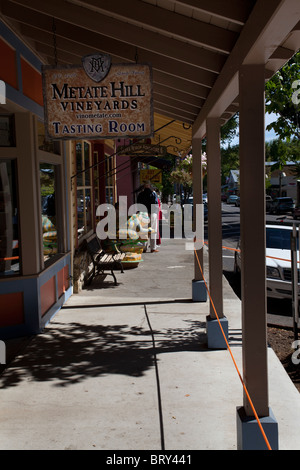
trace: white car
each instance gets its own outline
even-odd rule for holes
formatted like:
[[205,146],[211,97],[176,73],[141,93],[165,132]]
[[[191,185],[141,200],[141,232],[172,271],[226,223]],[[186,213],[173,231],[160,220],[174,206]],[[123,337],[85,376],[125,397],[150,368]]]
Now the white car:
[[[290,243],[292,228],[291,226],[267,225],[266,228],[266,258],[267,296],[271,298],[284,299],[292,299],[292,281],[291,258]],[[240,251],[235,251],[235,272],[241,272],[241,255]],[[240,249],[240,242],[237,248]],[[299,278],[299,268],[298,270],[298,280]]]
[[227,204],[235,204],[235,203],[238,198],[238,196],[236,195],[230,195],[227,199]]

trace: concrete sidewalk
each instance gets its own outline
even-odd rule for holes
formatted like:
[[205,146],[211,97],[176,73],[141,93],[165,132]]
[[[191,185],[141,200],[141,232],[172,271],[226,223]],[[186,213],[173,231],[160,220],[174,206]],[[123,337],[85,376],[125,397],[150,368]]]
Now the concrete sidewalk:
[[[208,350],[206,343],[206,317],[209,312],[209,303],[196,303],[191,301],[191,281],[193,277],[193,252],[185,250],[184,240],[165,240],[159,253],[145,253],[140,267],[116,274],[120,285],[114,286],[108,278],[103,282],[95,280],[89,288],[71,297],[43,332],[29,341],[0,377],[0,449],[22,449],[139,450],[236,450],[236,408],[243,404],[242,386],[229,352],[225,350]],[[300,449],[298,426],[300,419],[300,396],[271,348],[268,353],[269,362],[270,406],[279,424],[279,450]],[[229,341],[238,367],[242,373],[241,304],[224,278],[224,312],[229,322]]]

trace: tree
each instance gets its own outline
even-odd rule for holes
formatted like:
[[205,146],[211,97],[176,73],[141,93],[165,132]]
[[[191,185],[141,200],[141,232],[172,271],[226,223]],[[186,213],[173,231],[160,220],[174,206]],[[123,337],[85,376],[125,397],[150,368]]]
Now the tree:
[[289,142],[292,137],[300,138],[299,121],[300,123],[300,112],[297,88],[300,86],[300,50],[266,83],[265,91],[266,93],[266,110],[269,114],[274,113],[278,116],[276,120],[267,126],[267,130],[273,129],[280,139],[285,139]]
[[222,148],[221,151],[221,181],[223,185],[226,183],[226,179],[228,176],[230,172],[230,170],[234,170],[239,169],[239,145],[232,146],[231,148],[230,144],[227,148]]
[[[227,143],[229,147],[231,143],[234,138],[238,135],[239,123],[239,114],[237,113],[231,117],[221,128],[220,133],[221,140],[221,144],[222,148]],[[206,138],[204,138],[202,142],[202,147],[204,153],[206,150]]]
[[[237,169],[236,162],[238,159],[238,146],[230,148],[230,144],[234,138],[238,134],[239,116],[240,115],[236,114],[224,124],[221,129],[221,144],[229,143],[227,150],[222,149],[222,163],[223,161],[223,150],[228,157],[227,162],[227,166],[230,166],[233,160],[235,166]],[[192,167],[192,155],[188,155],[177,165],[176,169],[171,172],[170,177],[172,182],[181,186],[184,193],[184,200],[192,191],[193,180]],[[205,171],[206,165],[207,160],[206,153],[206,139],[203,139],[202,152],[202,164]],[[204,188],[206,185],[206,181],[204,178]],[[224,175],[224,171],[222,169],[222,175]],[[228,172],[232,167],[228,168]],[[227,171],[227,167],[226,167],[225,171]]]
[[298,139],[294,139],[289,142],[279,139],[275,139],[269,142],[266,142],[266,161],[274,161],[276,162],[280,160],[285,162],[290,161],[296,162],[300,160],[300,142]]
[[188,156],[181,160],[175,169],[171,172],[170,177],[171,181],[175,184],[181,185],[184,193],[184,201],[192,189],[193,180],[192,167],[192,155],[188,155]]
[[227,143],[229,147],[231,143],[234,138],[238,135],[239,123],[239,114],[237,113],[231,117],[221,128],[221,144],[223,145]]
[[287,144],[284,141],[277,139],[270,142],[271,143],[266,143],[266,160],[273,161],[277,164],[276,168],[274,166],[274,169],[278,168],[278,169],[282,169],[281,167],[286,164],[286,163],[288,159],[289,153]]
[[[226,178],[228,176],[231,169],[239,169],[239,146],[237,145],[231,147],[231,143],[234,138],[238,135],[239,121],[239,114],[235,113],[221,128],[221,170],[222,184],[225,184]],[[206,139],[203,139],[203,143],[202,148],[204,153],[206,150]],[[204,189],[207,185],[207,179],[205,174],[203,181]],[[225,145],[226,142],[228,144],[226,149]]]
[[173,194],[174,190],[173,189],[173,183],[171,179],[171,174],[169,169],[164,169],[162,173],[162,184],[161,186],[162,202],[167,203],[168,201],[169,196]]

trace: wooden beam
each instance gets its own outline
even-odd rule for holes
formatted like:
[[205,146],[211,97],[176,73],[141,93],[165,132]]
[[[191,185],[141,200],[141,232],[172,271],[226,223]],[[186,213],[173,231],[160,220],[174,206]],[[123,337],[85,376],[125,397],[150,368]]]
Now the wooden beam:
[[[153,86],[154,92],[154,104],[160,112],[164,112],[168,111],[168,115],[173,116],[177,118],[190,123],[194,122],[196,117],[199,112],[198,108],[189,105],[173,99],[155,93],[156,84],[154,80]],[[57,54],[58,58],[58,64],[64,65],[67,64],[75,64],[81,65],[81,57],[86,51],[82,50],[83,46],[78,49],[72,49],[72,53],[59,49]],[[37,52],[48,57],[49,64],[54,64],[55,59],[53,46],[43,42],[36,41],[35,45]],[[181,96],[180,90],[177,90],[177,96]]]
[[180,93],[174,89],[164,85],[158,84],[156,82],[155,91],[160,95],[169,97],[176,100],[180,103],[184,103],[200,108],[202,107],[205,101],[204,99],[198,98],[190,94],[186,93],[182,90]]
[[[57,36],[72,40],[81,43],[88,44],[93,47],[97,44],[101,44],[101,51],[121,56],[134,58],[137,48],[159,54],[170,59],[175,59],[187,64],[204,69],[211,72],[219,73],[225,63],[226,55],[185,43],[179,40],[170,38],[165,36],[163,42],[157,33],[150,31],[146,31],[138,37],[135,37],[135,42],[129,40],[129,35],[124,42],[119,38],[114,38],[110,36],[105,36],[104,31],[92,31],[88,29],[56,19],[56,32]],[[2,12],[6,17],[23,24],[47,31],[52,33],[52,18],[22,6],[17,7],[8,0],[2,0],[1,5]],[[119,51],[118,55],[116,52],[117,48]]]
[[173,119],[179,120],[185,123],[189,124],[193,124],[194,121],[189,117],[183,116],[182,114],[172,111],[174,110],[167,109],[164,107],[154,104],[154,112],[156,112],[163,115]]
[[216,17],[221,18],[234,23],[241,25],[245,24],[252,9],[255,3],[255,0],[231,0],[230,2],[222,0],[217,0],[213,1],[209,0],[201,0],[201,2],[198,0],[174,0],[174,4],[183,5],[189,7],[197,11],[206,13]]
[[[207,71],[191,66],[180,67],[177,61],[165,58],[157,54],[154,54],[144,50],[143,53],[138,56],[138,62],[143,63],[150,63],[155,70],[176,76],[176,77],[202,85],[209,88],[212,87],[217,76]],[[61,38],[56,40],[57,51],[62,50],[71,54],[82,56],[90,53],[99,51],[98,45],[94,45],[94,50],[85,45]],[[53,34],[26,26],[22,26],[21,30],[25,36],[33,40],[37,43],[42,43],[48,45],[53,43]],[[109,55],[116,58],[115,62],[134,62],[134,55],[131,58],[118,56]],[[115,52],[118,54],[118,47]]]
[[[79,54],[67,52],[60,50],[58,54],[58,66],[67,64],[72,65],[77,65],[82,66],[81,56]],[[36,42],[35,45],[36,51],[41,54],[48,57],[49,62],[50,66],[55,64],[55,58],[54,49],[52,45],[43,44],[43,43]]]
[[169,97],[156,93],[156,89],[154,86],[154,91],[153,96],[154,102],[158,104],[160,103],[171,107],[175,109],[185,111],[186,113],[190,113],[192,118],[195,119],[199,112],[199,108],[186,104],[183,103],[177,100],[175,100]]
[[226,62],[213,88],[194,125],[194,129],[195,137],[203,137],[206,133],[206,120],[208,116],[220,116],[238,95],[238,79],[239,69],[242,64],[251,63],[259,63],[266,62],[276,49],[285,39],[291,30],[297,23],[299,12],[299,0],[257,0],[254,8],[230,56]]
[[294,27],[292,31],[300,31],[300,20]]
[[182,120],[188,119],[188,122],[194,122],[194,121],[197,116],[197,114],[193,113],[191,113],[183,109],[177,108],[173,106],[164,103],[160,101],[155,100],[155,107],[158,108],[166,110],[164,111],[168,111],[171,113],[173,112],[175,115],[180,116]]
[[[104,15],[86,8],[70,3],[64,0],[51,0],[51,2],[42,2],[38,0],[16,0],[11,1],[16,4],[44,14],[96,32],[101,31],[106,35],[127,42],[137,44],[138,37],[145,34],[145,29],[149,28],[166,36],[171,35],[175,38],[227,54],[230,53],[238,37],[237,33],[165,10],[146,3],[133,0],[117,0],[113,2],[105,0],[101,3],[101,11],[104,11],[103,5],[110,4],[107,11],[108,15]],[[111,11],[123,18],[125,22],[112,17]],[[89,0],[91,6],[95,2],[98,11],[99,0]]]
[[293,56],[295,52],[289,49],[279,46],[273,53],[270,58],[270,60],[278,60],[278,59],[287,61]]
[[209,94],[209,88],[196,84],[168,74],[154,70],[153,73],[153,78],[156,83],[167,86],[176,90],[182,91],[198,98],[206,98]]

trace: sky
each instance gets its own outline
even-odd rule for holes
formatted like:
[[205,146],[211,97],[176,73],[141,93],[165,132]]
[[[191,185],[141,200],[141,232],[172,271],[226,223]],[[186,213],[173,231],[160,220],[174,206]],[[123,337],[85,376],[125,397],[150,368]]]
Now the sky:
[[[277,117],[276,114],[272,113],[271,114],[267,113],[266,112],[265,119],[265,124],[267,128],[267,125],[275,121]],[[278,137],[273,130],[269,131],[266,131],[265,136],[265,140],[268,141],[273,140],[278,138]]]
[[[272,113],[271,114],[267,113],[265,115],[265,126],[267,127],[270,123],[275,121],[276,119],[276,114]],[[265,134],[265,138],[266,142],[273,140],[278,138],[278,137],[273,130],[269,131],[266,131]],[[233,139],[230,145],[233,146],[239,144],[239,138],[237,135],[237,137]]]

